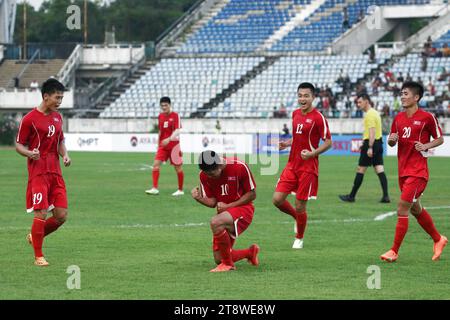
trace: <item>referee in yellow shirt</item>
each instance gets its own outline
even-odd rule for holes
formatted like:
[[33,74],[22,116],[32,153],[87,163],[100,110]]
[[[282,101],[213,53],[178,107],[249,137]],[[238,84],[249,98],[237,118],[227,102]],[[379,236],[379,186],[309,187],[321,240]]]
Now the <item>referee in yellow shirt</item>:
[[378,112],[372,108],[372,103],[369,96],[366,94],[360,94],[357,98],[357,107],[365,113],[364,120],[364,125],[363,144],[361,148],[359,162],[351,193],[347,195],[339,195],[339,197],[342,201],[349,202],[354,202],[356,194],[362,183],[364,175],[368,167],[373,165],[375,171],[378,175],[383,192],[383,195],[380,202],[385,203],[390,203],[388,192],[388,184],[386,176],[384,172],[383,159],[383,150],[382,135],[381,118]]

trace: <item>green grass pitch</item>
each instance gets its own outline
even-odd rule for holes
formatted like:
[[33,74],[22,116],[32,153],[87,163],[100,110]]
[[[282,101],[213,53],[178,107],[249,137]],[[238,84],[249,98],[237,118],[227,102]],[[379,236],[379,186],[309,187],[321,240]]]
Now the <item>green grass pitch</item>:
[[[170,194],[176,190],[176,175],[170,166],[164,165],[161,171],[159,196],[148,196],[144,192],[150,185],[153,154],[107,153],[72,153],[73,166],[63,169],[69,197],[69,221],[59,230],[44,240],[44,252],[51,266],[46,268],[34,267],[32,249],[24,239],[31,226],[32,217],[25,213],[26,161],[11,149],[2,149],[0,153],[0,251],[0,299],[288,299],[449,299],[450,248],[446,248],[439,263],[431,261],[433,242],[411,216],[409,230],[396,263],[386,264],[378,257],[391,247],[396,220],[394,215],[381,221],[373,220],[377,215],[395,210],[399,195],[396,158],[385,158],[392,204],[380,204],[381,191],[378,179],[372,170],[368,171],[355,203],[341,203],[336,195],[349,192],[353,181],[357,157],[322,156],[320,160],[319,200],[308,202],[309,223],[306,230],[304,250],[291,250],[294,235],[292,218],[280,212],[270,203],[275,184],[287,158],[282,156],[278,175],[262,176],[258,165],[251,165],[257,184],[256,212],[252,225],[237,241],[235,248],[244,248],[255,242],[260,245],[260,266],[255,268],[244,261],[236,263],[237,271],[219,274],[208,273],[214,266],[211,250],[210,218],[215,212],[196,203],[190,196],[190,189],[198,184],[198,170],[196,165],[185,165],[185,197],[173,199]],[[431,180],[421,202],[427,207],[441,233],[450,236],[449,205],[450,168],[448,158],[430,158],[429,163]],[[77,265],[81,271],[81,290],[67,289],[67,267]],[[380,266],[381,289],[367,289],[368,266]]]

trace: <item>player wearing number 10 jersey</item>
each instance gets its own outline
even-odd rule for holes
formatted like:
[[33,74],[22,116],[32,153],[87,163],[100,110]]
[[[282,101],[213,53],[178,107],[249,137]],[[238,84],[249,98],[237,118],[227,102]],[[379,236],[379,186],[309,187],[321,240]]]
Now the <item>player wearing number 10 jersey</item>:
[[[394,243],[391,249],[380,257],[383,261],[392,262],[398,260],[398,252],[402,242],[408,230],[409,212],[415,217],[422,228],[430,235],[434,242],[432,261],[438,260],[448,241],[446,237],[440,234],[435,227],[432,219],[428,212],[422,206],[419,199],[427,185],[429,177],[427,162],[428,150],[437,147],[443,143],[442,131],[435,116],[419,108],[418,103],[423,96],[424,90],[420,84],[415,82],[404,82],[401,91],[401,100],[404,110],[395,117],[387,143],[392,147],[398,144],[398,173],[401,195],[397,209],[398,218],[395,233]],[[430,141],[432,136],[434,140]]]
[[[62,117],[57,111],[62,102],[65,87],[55,79],[50,79],[43,83],[41,92],[43,99],[42,103],[23,117],[18,132],[16,142],[16,149],[18,153],[28,158],[28,184],[26,194],[27,211],[35,214],[30,234],[26,235],[28,242],[33,246],[35,255],[35,266],[47,266],[48,264],[42,252],[42,248],[44,237],[55,231],[65,222],[67,214],[67,198],[65,184],[62,175],[59,160],[60,155],[65,166],[69,166],[71,162],[64,141]],[[52,212],[53,216],[46,220],[47,212]]]
[[[273,203],[279,210],[292,216],[296,221],[296,238],[293,245],[294,250],[303,248],[303,238],[307,221],[306,204],[309,199],[316,199],[318,188],[318,167],[319,165],[318,156],[329,149],[332,145],[331,136],[327,121],[323,115],[312,106],[315,95],[315,89],[313,85],[309,83],[301,83],[297,89],[298,101],[300,108],[294,111],[292,115],[293,133],[292,141],[280,142],[280,150],[290,146],[291,148],[288,162],[277,184],[275,192],[273,196]],[[296,193],[295,210],[292,206],[286,199],[291,192]],[[319,146],[320,140],[325,142]]]
[[213,251],[215,262],[219,265],[210,272],[224,272],[236,269],[233,263],[246,258],[252,265],[257,266],[259,262],[257,256],[260,248],[255,244],[246,249],[240,250],[233,249],[235,239],[239,236],[248,228],[252,221],[254,213],[253,201],[256,197],[256,184],[249,168],[246,163],[236,158],[223,158],[213,151],[208,150],[201,153],[199,158],[200,176],[200,188],[197,187],[192,190],[192,197],[198,202],[205,206],[212,208],[216,208],[217,214],[212,217],[210,225],[213,235]]

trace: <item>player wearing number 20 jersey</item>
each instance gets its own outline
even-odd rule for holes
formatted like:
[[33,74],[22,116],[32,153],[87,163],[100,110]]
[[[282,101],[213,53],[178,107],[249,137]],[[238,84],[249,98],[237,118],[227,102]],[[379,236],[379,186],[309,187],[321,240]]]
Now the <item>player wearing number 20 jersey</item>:
[[404,110],[395,117],[388,140],[390,146],[398,145],[397,155],[398,159],[398,173],[401,195],[397,210],[398,217],[393,245],[390,250],[381,256],[382,261],[393,262],[398,259],[398,251],[407,232],[409,223],[409,211],[415,217],[420,225],[433,239],[434,243],[432,260],[438,260],[448,241],[446,237],[440,234],[435,227],[432,219],[428,212],[421,206],[419,198],[423,194],[429,179],[429,175],[427,161],[429,150],[442,144],[443,140],[442,131],[436,118],[431,114],[419,108],[418,103],[423,95],[424,89],[418,82],[404,82],[401,92],[401,99]]
[[[307,221],[306,204],[309,199],[317,199],[319,164],[318,156],[330,148],[332,143],[331,136],[327,121],[323,115],[312,106],[315,94],[315,89],[313,85],[309,83],[303,83],[299,85],[297,92],[298,96],[298,101],[300,108],[294,111],[292,115],[292,127],[293,137],[292,141],[280,143],[280,150],[290,145],[291,147],[288,163],[283,171],[277,184],[275,192],[273,196],[273,202],[279,210],[292,216],[296,221],[296,238],[293,245],[294,250],[303,248],[303,238]],[[295,193],[296,197],[295,210],[292,206],[286,199],[290,193]],[[321,140],[325,142],[320,146]]]

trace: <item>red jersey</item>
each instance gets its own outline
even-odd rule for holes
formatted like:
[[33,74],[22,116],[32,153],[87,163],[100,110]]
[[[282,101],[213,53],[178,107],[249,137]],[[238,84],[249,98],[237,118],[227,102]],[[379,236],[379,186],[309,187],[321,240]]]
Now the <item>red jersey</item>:
[[293,137],[289,159],[287,166],[291,166],[296,172],[306,172],[314,174],[318,177],[318,168],[319,162],[317,157],[306,160],[301,159],[301,151],[306,149],[307,150],[312,151],[318,148],[320,140],[331,139],[331,136],[327,120],[325,118],[317,109],[313,108],[312,111],[306,114],[302,114],[302,110],[298,109],[293,112],[292,117]]
[[218,202],[229,203],[236,201],[242,197],[246,193],[256,188],[256,185],[250,169],[246,163],[236,158],[224,158],[226,165],[219,178],[215,179],[207,176],[204,172],[200,173],[201,190],[203,195],[208,198],[215,198]]
[[40,156],[39,160],[33,160],[28,157],[28,166],[29,180],[39,175],[50,173],[54,173],[62,176],[59,159],[58,149],[61,141],[64,141],[64,136],[62,128],[63,123],[61,115],[57,112],[52,112],[46,115],[35,108],[23,117],[21,121],[16,140],[19,143],[28,146],[28,150],[38,149],[40,152]]
[[[161,148],[161,142],[165,139],[170,137],[175,130],[181,128],[181,124],[179,115],[175,111],[168,114],[164,113],[160,113],[158,117],[159,127],[159,145]],[[163,149],[172,149],[176,145],[180,143],[178,139],[175,141],[170,141],[168,145]]]
[[442,135],[442,131],[436,118],[430,113],[419,108],[411,117],[407,116],[406,112],[400,112],[395,118],[391,127],[391,133],[398,133],[398,149],[397,153],[398,161],[398,169],[399,177],[411,176],[414,177],[420,177],[428,180],[429,175],[427,163],[428,152],[420,152],[415,149],[415,142],[418,141],[424,144],[430,142],[430,137],[437,139]]

